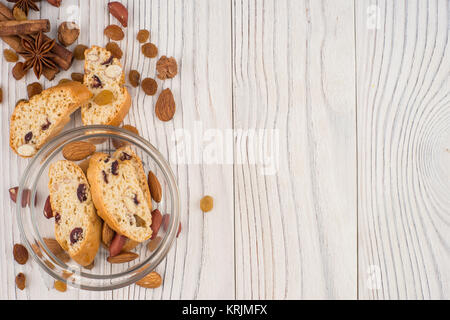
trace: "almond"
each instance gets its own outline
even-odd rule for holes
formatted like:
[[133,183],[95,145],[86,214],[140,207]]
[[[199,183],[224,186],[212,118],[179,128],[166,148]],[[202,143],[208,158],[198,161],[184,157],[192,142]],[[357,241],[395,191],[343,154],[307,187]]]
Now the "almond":
[[28,258],[28,252],[26,248],[21,244],[15,244],[13,248],[13,255],[16,262],[22,265],[23,265],[27,262]]
[[53,212],[51,206],[50,200],[50,196],[48,196],[45,203],[43,213],[44,211],[44,215],[47,219],[51,219],[53,216]]
[[124,252],[115,256],[111,256],[107,258],[107,261],[112,264],[119,264],[129,262],[134,260],[139,257],[139,255],[135,253],[131,252]]
[[160,275],[157,272],[153,271],[146,276],[140,280],[136,282],[136,284],[142,287],[147,288],[156,288],[160,287],[162,283],[162,279]]
[[43,238],[44,241],[47,246],[51,252],[55,255],[56,255],[60,254],[64,252],[63,248],[62,248],[56,239],[50,238]]
[[18,188],[19,187],[14,187],[9,189],[10,198],[15,204],[17,200]]
[[152,217],[152,225],[151,223],[152,234],[151,238],[152,240],[156,238],[159,230],[162,223],[163,218],[162,215],[158,209],[156,209],[151,212]]
[[148,183],[152,199],[158,203],[161,201],[162,195],[162,189],[159,181],[155,175],[152,171],[149,171],[148,176]]
[[103,223],[102,234],[102,241],[106,247],[109,247],[113,239],[115,234],[114,230],[112,230],[106,222]]
[[20,273],[16,276],[15,281],[16,285],[18,289],[23,290],[25,289],[26,285],[26,278],[24,274],[22,273]]
[[128,23],[128,9],[119,2],[115,1],[114,2],[110,2],[108,5],[109,11],[122,25],[122,26],[126,28]]
[[162,238],[158,236],[159,237],[155,237],[157,238],[151,240],[147,245],[148,250],[151,252],[153,252],[158,246],[162,239]]
[[64,148],[63,147],[62,153],[65,159],[72,161],[77,161],[82,160],[90,156],[96,151],[96,146],[91,143],[83,141],[78,141],[67,144]]
[[126,243],[127,237],[121,235],[117,233],[116,233],[109,247],[110,256],[113,257],[119,254],[121,251],[125,243]]
[[166,121],[164,122],[170,121],[173,117],[175,113],[176,109],[176,107],[173,95],[170,89],[168,88],[164,90],[163,90],[159,96],[155,106],[155,110],[157,117],[162,121]]
[[33,156],[36,152],[36,148],[30,145],[26,144],[19,147],[18,147],[17,151],[20,156],[25,157],[29,157]]
[[87,171],[89,166],[90,160],[90,158],[88,158],[82,161],[82,162],[78,164],[81,169],[82,169],[85,174],[86,175],[87,175]]

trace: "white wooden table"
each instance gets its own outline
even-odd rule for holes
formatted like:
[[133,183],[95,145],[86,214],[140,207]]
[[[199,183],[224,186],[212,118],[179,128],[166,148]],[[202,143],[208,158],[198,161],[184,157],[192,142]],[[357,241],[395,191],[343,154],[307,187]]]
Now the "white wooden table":
[[[139,29],[148,28],[161,55],[174,56],[179,63],[179,76],[160,85],[173,89],[178,110],[173,121],[164,124],[156,118],[153,109],[156,97],[145,96],[141,90],[132,89],[133,106],[124,123],[131,123],[170,160],[181,192],[183,230],[170,253],[157,270],[164,278],[164,285],[154,291],[133,285],[116,291],[97,293],[72,289],[63,294],[47,288],[35,262],[20,266],[12,260],[12,244],[21,240],[7,188],[17,185],[28,161],[17,158],[8,148],[9,117],[17,100],[26,97],[26,85],[36,80],[30,73],[24,81],[11,81],[11,64],[0,61],[0,84],[5,95],[1,106],[0,139],[2,185],[0,189],[0,298],[7,299],[309,299],[413,299],[450,299],[450,97],[449,0],[372,1],[368,0],[150,0],[124,0],[130,15],[126,38],[119,43],[125,54],[123,60],[126,69],[136,69],[154,78],[156,59],[148,60],[141,55],[135,37]],[[108,14],[105,0],[64,0],[59,10],[41,1],[39,13],[32,12],[32,17],[46,17],[51,20],[53,36],[58,22],[76,18],[82,27],[79,43],[105,45],[104,26],[118,22]],[[177,161],[176,138],[182,129],[192,134],[202,126],[205,133],[197,138],[205,150],[198,149],[199,160]],[[233,130],[237,137],[224,138],[231,146],[217,151],[229,157],[201,157],[215,135],[209,129],[217,129],[218,135]],[[199,200],[206,193],[216,198],[214,211],[203,215],[199,208]],[[263,139],[241,140],[239,133],[248,134],[253,132],[275,142],[275,148],[261,149]],[[29,279],[28,289],[20,291],[15,288],[14,276],[23,271]],[[76,62],[70,72],[60,73],[54,82],[40,81],[47,87],[73,72],[82,70],[82,63]],[[69,128],[81,124],[77,113]]]

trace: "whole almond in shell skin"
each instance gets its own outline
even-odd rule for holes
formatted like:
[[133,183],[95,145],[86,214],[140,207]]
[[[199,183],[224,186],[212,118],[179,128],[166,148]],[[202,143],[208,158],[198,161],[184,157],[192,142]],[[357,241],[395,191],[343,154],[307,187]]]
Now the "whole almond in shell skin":
[[166,121],[164,122],[170,121],[173,117],[175,113],[176,109],[176,107],[173,95],[170,89],[168,88],[164,90],[163,90],[158,98],[158,99],[155,106],[155,110],[157,117],[162,121]]
[[115,256],[111,256],[107,258],[107,261],[112,264],[117,264],[126,263],[134,260],[139,257],[139,255],[135,253],[131,252],[124,252]]
[[26,248],[21,244],[15,244],[13,248],[13,255],[16,262],[22,265],[23,265],[27,262],[28,258],[28,252]]
[[146,276],[140,280],[136,282],[137,285],[146,288],[156,288],[160,287],[162,283],[162,279],[160,275],[157,272],[153,271]]
[[63,155],[66,160],[75,161],[79,161],[84,159],[92,155],[96,150],[96,146],[91,143],[84,141],[76,141],[66,145],[63,149],[62,152]]
[[158,203],[161,201],[162,197],[162,189],[159,181],[155,175],[152,171],[149,171],[148,176],[148,183],[152,199]]
[[65,252],[64,251],[63,248],[62,248],[56,239],[50,238],[44,238],[43,240],[49,249],[54,255],[58,255]]
[[44,215],[47,219],[51,219],[53,216],[53,212],[51,206],[50,200],[50,196],[48,196],[45,203],[44,208]]

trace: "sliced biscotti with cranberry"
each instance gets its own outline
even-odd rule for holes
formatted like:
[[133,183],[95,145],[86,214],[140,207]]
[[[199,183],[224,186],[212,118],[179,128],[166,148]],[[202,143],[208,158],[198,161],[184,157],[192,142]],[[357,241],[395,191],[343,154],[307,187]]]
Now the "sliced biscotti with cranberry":
[[[124,87],[125,79],[125,75],[120,61],[112,56],[111,52],[103,48],[94,45],[93,47],[85,51],[85,69],[84,84],[94,93],[94,97],[86,104],[82,108],[82,120],[84,125],[100,124],[118,126],[123,120],[130,108],[131,104],[131,98],[128,90]],[[103,95],[106,99],[99,98]],[[106,94],[102,91],[110,91]]]
[[91,187],[93,200],[98,214],[110,228],[119,234],[138,242],[142,242],[150,238],[152,234],[151,223],[152,223],[151,212],[152,207],[150,193],[148,186],[145,182],[145,174],[140,158],[128,147],[118,149],[112,156],[104,153],[97,153],[92,156],[90,162],[87,176]]
[[90,186],[81,168],[73,162],[65,160],[55,162],[51,165],[48,173],[49,179],[50,203],[55,216],[55,238],[64,250],[68,252],[72,259],[81,265],[86,266],[92,263],[95,257],[99,247],[101,239],[101,230],[102,224],[100,219],[97,215],[92,199]]
[[87,87],[77,82],[68,82],[45,90],[39,94],[34,96],[28,101],[23,101],[18,103],[11,117],[10,126],[10,147],[20,156],[26,158],[34,156],[41,147],[51,138],[58,134],[70,119],[70,115],[83,104],[91,100],[92,94]]

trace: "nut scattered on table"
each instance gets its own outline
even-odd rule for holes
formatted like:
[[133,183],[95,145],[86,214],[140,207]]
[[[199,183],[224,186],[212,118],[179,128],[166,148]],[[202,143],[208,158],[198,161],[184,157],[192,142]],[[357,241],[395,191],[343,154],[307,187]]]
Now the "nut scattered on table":
[[163,90],[158,98],[158,99],[155,106],[155,110],[157,117],[162,121],[166,121],[164,122],[170,121],[173,117],[175,113],[176,109],[176,107],[173,95],[170,89],[168,88],[164,90]]
[[116,1],[108,3],[109,12],[122,24],[122,26],[126,28],[128,24],[128,11],[126,7],[121,3]]
[[60,43],[64,46],[68,46],[74,43],[78,38],[80,33],[80,29],[76,23],[72,22],[64,22],[62,23],[61,23],[58,29],[58,39]]

